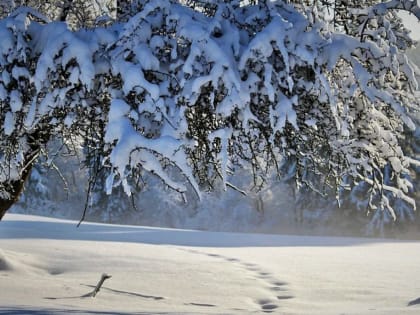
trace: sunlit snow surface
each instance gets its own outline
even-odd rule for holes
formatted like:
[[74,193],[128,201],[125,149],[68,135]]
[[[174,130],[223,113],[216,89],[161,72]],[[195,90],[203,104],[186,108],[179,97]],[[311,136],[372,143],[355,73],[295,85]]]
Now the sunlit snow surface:
[[[8,213],[0,224],[0,314],[262,314],[270,312],[274,314],[390,314],[420,314],[420,243],[372,239],[220,233],[84,223],[79,229],[74,222]],[[95,298],[85,297],[98,282],[103,272],[112,275]]]

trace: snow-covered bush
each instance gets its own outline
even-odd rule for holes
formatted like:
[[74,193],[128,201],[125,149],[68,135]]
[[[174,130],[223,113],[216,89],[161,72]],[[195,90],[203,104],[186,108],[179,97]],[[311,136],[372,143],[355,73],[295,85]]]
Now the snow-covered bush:
[[[1,170],[2,196],[9,194],[7,183],[18,178],[47,141],[59,133],[66,139],[77,136],[85,141],[86,159],[94,187],[97,177],[106,178],[101,185],[109,194],[118,185],[130,196],[145,172],[156,175],[169,187],[183,195],[192,190],[199,197],[201,191],[217,187],[240,189],[230,182],[236,170],[243,169],[252,171],[254,187],[262,187],[275,171],[279,177],[293,183],[297,190],[309,189],[322,195],[335,194],[340,201],[347,190],[353,195],[362,188],[365,198],[362,202],[367,211],[384,211],[394,219],[415,208],[409,174],[415,160],[405,154],[401,146],[405,128],[416,128],[409,113],[418,109],[419,99],[413,94],[417,85],[412,66],[403,52],[411,43],[395,20],[391,23],[388,15],[399,1],[350,10],[350,20],[332,20],[317,6],[293,5],[283,1],[239,2],[212,1],[203,5],[166,0],[149,0],[136,7],[138,12],[126,21],[109,26],[70,31],[65,23],[48,21],[32,10],[21,10],[0,21],[1,45],[0,66],[2,74],[0,80]],[[362,23],[358,29],[348,28],[349,21]],[[408,206],[396,206],[399,201]]]

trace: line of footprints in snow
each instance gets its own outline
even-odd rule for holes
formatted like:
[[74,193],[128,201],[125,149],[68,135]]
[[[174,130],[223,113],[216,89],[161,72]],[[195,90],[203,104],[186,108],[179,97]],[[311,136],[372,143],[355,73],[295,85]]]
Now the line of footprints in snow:
[[265,271],[255,264],[251,263],[244,262],[238,259],[210,253],[203,252],[196,250],[191,250],[179,249],[181,250],[196,254],[204,255],[236,264],[248,271],[254,274],[255,279],[259,279],[264,282],[267,287],[269,291],[266,295],[269,297],[256,300],[255,302],[263,313],[273,313],[279,306],[277,303],[281,300],[293,299],[293,295],[287,295],[286,282],[280,281],[272,276],[270,273]]

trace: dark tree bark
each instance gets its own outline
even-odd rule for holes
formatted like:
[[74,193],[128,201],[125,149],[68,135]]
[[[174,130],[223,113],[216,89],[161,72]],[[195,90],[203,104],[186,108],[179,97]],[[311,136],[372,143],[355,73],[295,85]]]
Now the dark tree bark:
[[49,140],[51,135],[51,130],[48,129],[43,131],[38,130],[28,136],[28,150],[24,157],[24,166],[21,172],[20,178],[16,180],[12,180],[6,184],[6,191],[9,195],[9,199],[0,198],[0,221],[5,214],[13,204],[17,202],[24,188],[25,182],[29,179],[33,166],[35,163],[42,147],[46,145]]
[[67,19],[68,15],[69,15],[73,0],[68,0],[63,3],[62,11],[59,17],[59,20],[63,22],[65,22]]
[[33,164],[33,162],[27,162],[31,163],[27,165],[27,166],[23,171],[20,179],[19,180],[11,181],[7,186],[7,192],[9,193],[10,197],[9,199],[4,199],[0,198],[0,220],[1,220],[7,211],[14,203],[18,201],[19,197],[23,191],[24,185],[26,181],[29,177]]

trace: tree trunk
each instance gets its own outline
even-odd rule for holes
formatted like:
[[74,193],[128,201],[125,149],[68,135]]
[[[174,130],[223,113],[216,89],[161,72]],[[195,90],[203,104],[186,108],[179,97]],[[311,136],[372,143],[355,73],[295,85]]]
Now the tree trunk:
[[25,183],[30,176],[32,168],[43,145],[46,145],[50,137],[50,131],[47,127],[46,130],[42,131],[38,130],[27,136],[29,149],[24,156],[24,165],[20,175],[20,178],[16,180],[11,180],[10,182],[4,183],[6,192],[9,194],[9,198],[5,199],[0,197],[0,221],[5,214],[12,205],[17,202],[23,190]]
[[0,220],[1,220],[7,211],[14,203],[18,201],[20,195],[23,190],[24,185],[27,179],[28,179],[31,172],[33,162],[32,163],[30,164],[23,170],[21,178],[19,180],[11,181],[8,185],[7,193],[8,192],[11,198],[7,199],[0,198]]

